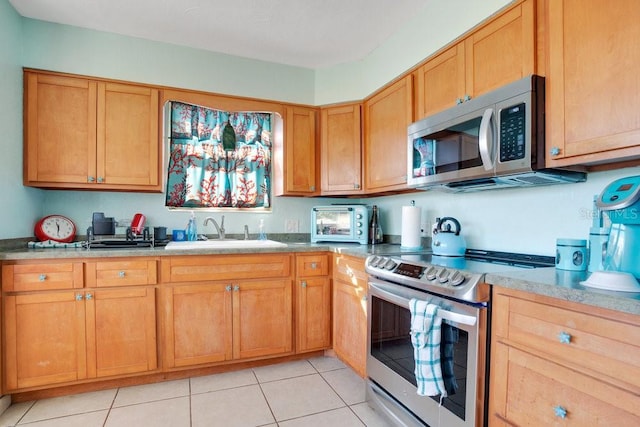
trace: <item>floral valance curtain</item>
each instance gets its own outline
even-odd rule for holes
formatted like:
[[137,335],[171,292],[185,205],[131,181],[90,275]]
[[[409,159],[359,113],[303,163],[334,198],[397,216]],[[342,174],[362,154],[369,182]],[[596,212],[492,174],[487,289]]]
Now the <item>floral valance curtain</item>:
[[[272,142],[271,129],[271,113],[243,112],[239,113],[216,110],[177,102],[171,104],[171,135],[166,198],[166,206],[173,207],[268,207],[270,203],[271,149]],[[229,135],[235,138],[235,144],[229,146]]]

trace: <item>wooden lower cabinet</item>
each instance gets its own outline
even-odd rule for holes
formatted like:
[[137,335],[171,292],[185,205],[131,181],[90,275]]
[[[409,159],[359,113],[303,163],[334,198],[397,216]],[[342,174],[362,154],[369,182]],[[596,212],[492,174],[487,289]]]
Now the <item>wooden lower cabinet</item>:
[[367,279],[364,270],[364,259],[360,258],[342,255],[334,255],[333,285],[333,349],[338,357],[357,372],[362,377],[366,376],[367,334]]
[[296,336],[296,353],[327,349],[331,347],[331,283],[329,275],[329,264],[330,256],[325,253],[296,255],[296,276],[295,288]]
[[[164,334],[163,357],[164,367],[168,369],[219,363],[228,361],[285,355],[293,352],[293,324],[291,262],[291,254],[263,254],[259,255],[189,256],[172,257],[162,261],[163,276],[169,280],[162,289],[163,325]],[[216,277],[224,280],[211,280]]]
[[136,289],[66,291],[8,295],[4,295],[5,348],[5,390],[9,391],[72,382],[87,379],[146,372],[157,368],[155,301],[155,288],[140,288]]
[[495,287],[493,300],[490,384],[489,426],[635,426],[640,425],[640,407],[638,403],[640,382],[640,319],[636,316],[503,288]]

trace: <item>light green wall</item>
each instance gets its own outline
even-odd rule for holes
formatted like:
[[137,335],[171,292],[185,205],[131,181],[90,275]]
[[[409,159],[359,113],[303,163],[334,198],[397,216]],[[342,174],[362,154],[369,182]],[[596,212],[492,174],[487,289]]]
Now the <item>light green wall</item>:
[[0,202],[2,206],[0,210],[0,239],[28,236],[32,234],[35,221],[42,213],[43,191],[22,187],[22,74],[21,63],[22,45],[21,41],[22,29],[22,20],[7,0],[0,0],[0,77],[0,129],[2,129],[0,140]]
[[314,104],[314,74],[313,70],[241,58],[163,43],[30,19],[23,19],[23,64],[28,67],[162,85],[235,95],[307,104]]
[[431,0],[423,10],[411,18],[408,23],[362,60],[317,70],[315,80],[315,96],[316,104],[321,105],[350,100],[363,99],[387,83],[408,70],[488,17],[509,3],[509,0],[449,0],[443,1]]

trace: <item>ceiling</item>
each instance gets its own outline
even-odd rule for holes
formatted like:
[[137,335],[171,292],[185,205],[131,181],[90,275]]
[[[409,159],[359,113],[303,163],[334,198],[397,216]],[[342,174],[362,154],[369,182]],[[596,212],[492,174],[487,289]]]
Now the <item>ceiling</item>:
[[260,60],[314,69],[330,67],[337,64],[362,60],[433,0],[27,0],[8,0],[22,16],[35,19],[125,35]]

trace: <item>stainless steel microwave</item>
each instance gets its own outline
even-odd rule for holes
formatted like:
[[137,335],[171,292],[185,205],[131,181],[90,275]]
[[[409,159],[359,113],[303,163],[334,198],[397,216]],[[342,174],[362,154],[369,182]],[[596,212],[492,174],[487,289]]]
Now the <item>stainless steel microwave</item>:
[[366,205],[347,205],[335,204],[337,205],[317,206],[312,208],[311,213],[311,242],[353,242],[363,244],[368,244],[368,209]]
[[408,187],[425,189],[437,187],[455,191],[467,191],[505,187],[528,186],[585,181],[587,175],[579,170],[557,169],[545,169],[544,77],[532,75],[412,124],[408,127]]

